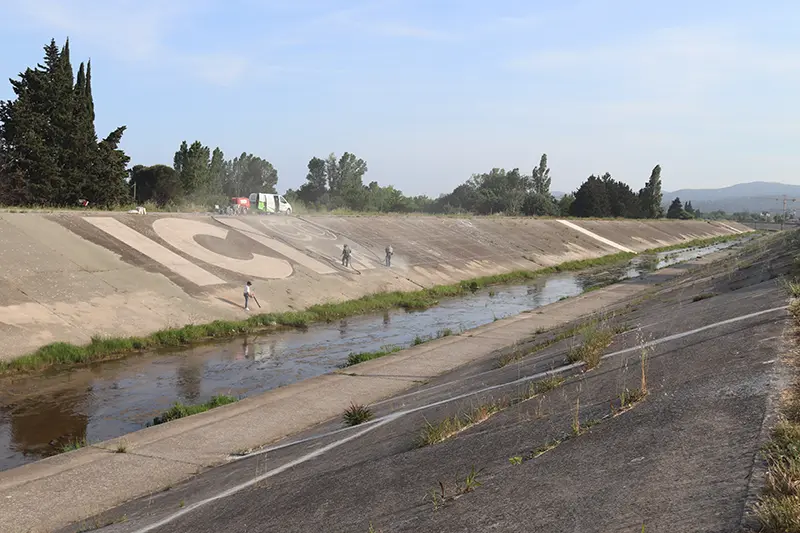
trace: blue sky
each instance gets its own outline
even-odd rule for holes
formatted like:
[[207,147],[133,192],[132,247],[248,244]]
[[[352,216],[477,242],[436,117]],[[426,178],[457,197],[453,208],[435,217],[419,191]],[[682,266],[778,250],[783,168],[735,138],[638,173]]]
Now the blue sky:
[[[446,193],[473,174],[499,167],[532,170],[543,152],[548,153],[554,190],[571,191],[590,174],[607,172],[639,189],[656,163],[661,163],[665,190],[721,186],[757,180],[797,183],[800,130],[800,33],[800,1],[767,1],[761,9],[753,1],[721,0],[655,2],[648,0],[562,1],[510,0],[191,0],[0,0],[0,77],[10,77],[41,60],[41,47],[53,36],[61,43],[69,35],[74,65],[91,56],[98,131],[102,135],[119,125],[129,126],[122,143],[135,164],[170,163],[182,139],[221,147],[228,158],[246,150],[269,160],[278,168],[281,191],[302,184],[309,157],[351,151],[368,162],[366,181],[393,184],[408,194]],[[0,83],[0,99],[12,97],[9,83]]]

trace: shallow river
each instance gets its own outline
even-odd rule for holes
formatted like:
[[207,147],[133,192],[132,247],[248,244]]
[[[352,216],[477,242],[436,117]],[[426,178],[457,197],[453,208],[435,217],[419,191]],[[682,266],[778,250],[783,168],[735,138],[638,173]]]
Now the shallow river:
[[294,330],[230,340],[179,350],[161,351],[67,370],[51,371],[35,376],[0,380],[0,471],[57,453],[65,443],[76,440],[98,442],[138,430],[175,402],[200,403],[217,394],[240,396],[252,395],[332,371],[341,365],[350,353],[374,351],[388,345],[404,347],[412,345],[416,337],[433,337],[443,330],[462,331],[577,295],[592,287],[627,278],[729,247],[736,243],[728,242],[712,246],[637,257],[629,264],[590,273],[546,276],[523,285],[495,287],[462,297],[444,300],[437,306],[423,311],[407,312],[400,310],[345,319],[334,323],[314,325],[306,330]]

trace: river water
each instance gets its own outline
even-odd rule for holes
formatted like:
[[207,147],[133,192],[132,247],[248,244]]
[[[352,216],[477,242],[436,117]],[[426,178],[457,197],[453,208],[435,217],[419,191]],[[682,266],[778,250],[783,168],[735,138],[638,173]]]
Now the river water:
[[463,297],[448,299],[428,310],[409,312],[395,310],[376,315],[359,316],[332,323],[314,325],[305,330],[293,330],[234,339],[177,350],[161,351],[65,370],[54,370],[33,376],[0,379],[0,470],[5,470],[58,453],[64,444],[73,441],[99,442],[138,430],[175,402],[196,403],[207,401],[212,395],[223,394],[241,397],[255,394],[330,372],[340,366],[350,353],[375,351],[387,346],[406,347],[414,343],[416,337],[433,337],[445,330],[462,331],[580,294],[593,287],[632,277],[729,247],[741,241],[731,241],[711,246],[637,257],[628,264],[584,273],[546,276],[522,285],[492,287]]

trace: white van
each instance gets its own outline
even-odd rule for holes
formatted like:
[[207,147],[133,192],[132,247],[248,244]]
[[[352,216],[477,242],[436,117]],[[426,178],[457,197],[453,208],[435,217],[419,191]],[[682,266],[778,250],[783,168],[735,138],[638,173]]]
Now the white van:
[[292,215],[292,206],[282,195],[267,193],[254,193],[249,196],[249,198],[252,210],[254,208],[261,213],[281,214]]

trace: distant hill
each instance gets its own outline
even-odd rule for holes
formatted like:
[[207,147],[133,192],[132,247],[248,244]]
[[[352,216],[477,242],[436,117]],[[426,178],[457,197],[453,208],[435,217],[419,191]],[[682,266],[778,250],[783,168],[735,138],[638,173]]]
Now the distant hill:
[[[666,208],[678,196],[684,204],[690,200],[694,208],[706,212],[721,210],[727,213],[742,212],[765,212],[780,213],[783,208],[782,195],[788,195],[787,211],[800,210],[800,185],[793,185],[770,182],[750,182],[717,189],[685,189],[663,193],[663,203]],[[798,198],[798,202],[792,202],[791,198]]]

